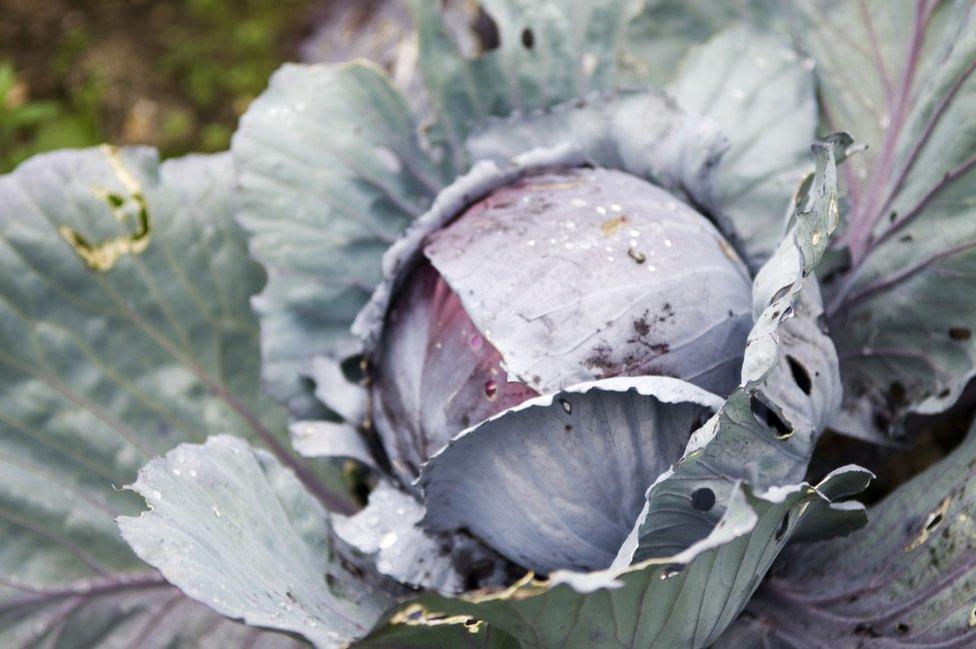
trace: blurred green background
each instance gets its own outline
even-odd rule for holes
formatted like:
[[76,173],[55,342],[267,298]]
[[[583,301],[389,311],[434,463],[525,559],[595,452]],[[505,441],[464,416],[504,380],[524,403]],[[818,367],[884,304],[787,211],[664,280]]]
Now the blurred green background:
[[0,0],[0,172],[5,172],[35,153],[61,147],[85,146],[103,142],[156,145],[166,157],[192,151],[213,151],[226,148],[240,113],[266,85],[269,74],[284,61],[298,59],[301,45],[326,17],[329,1],[297,0]]

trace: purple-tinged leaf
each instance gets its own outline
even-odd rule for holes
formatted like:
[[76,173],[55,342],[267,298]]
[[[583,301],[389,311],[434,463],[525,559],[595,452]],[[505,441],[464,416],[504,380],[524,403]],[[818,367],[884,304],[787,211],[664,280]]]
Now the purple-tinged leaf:
[[976,135],[972,116],[976,110],[976,5],[970,1],[920,0],[916,2],[830,2],[811,0],[802,4],[805,25],[800,35],[816,59],[827,121],[842,125],[871,148],[845,164],[850,207],[835,246],[849,256],[849,264],[824,285],[830,328],[838,348],[845,385],[845,405],[833,427],[853,435],[883,441],[890,434],[899,434],[906,413],[937,413],[954,404],[967,381],[976,373],[976,299],[971,285],[976,266]]
[[410,274],[388,313],[382,342],[375,363],[371,393],[373,398],[372,421],[396,472],[409,482],[418,476],[421,465],[459,432],[538,394],[522,383],[509,381],[501,365],[502,357],[471,320],[457,296],[433,267],[425,263]]

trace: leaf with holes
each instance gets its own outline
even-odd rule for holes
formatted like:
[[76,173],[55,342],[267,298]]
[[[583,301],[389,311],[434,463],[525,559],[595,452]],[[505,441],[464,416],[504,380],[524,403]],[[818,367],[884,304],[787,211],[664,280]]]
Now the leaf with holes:
[[[257,326],[247,304],[251,293],[260,288],[264,274],[247,257],[244,236],[234,222],[229,198],[230,162],[228,156],[194,157],[160,163],[150,150],[107,148],[50,154],[36,158],[0,180],[0,475],[0,574],[0,645],[57,645],[60,638],[120,645],[178,641],[223,644],[250,633],[218,618],[171,587],[131,552],[118,534],[113,518],[139,511],[138,499],[115,488],[133,480],[140,465],[182,441],[199,441],[218,431],[239,434],[267,447],[299,470],[308,486],[337,507],[349,508],[350,498],[334,491],[342,482],[299,466],[287,448],[283,415],[259,392]],[[267,639],[267,646],[288,645],[291,641]]]
[[[753,308],[756,322],[747,341],[742,372],[743,381],[711,419],[690,440],[680,461],[669,471],[661,475],[648,490],[648,501],[639,526],[635,556],[642,559],[670,555],[694,540],[704,538],[720,518],[731,489],[740,480],[763,490],[798,481],[803,478],[817,439],[839,408],[841,393],[836,354],[830,339],[817,327],[822,311],[816,278],[811,274],[826,246],[812,244],[815,232],[824,241],[836,225],[837,189],[835,159],[850,142],[846,135],[816,144],[817,169],[808,195],[797,204],[790,233],[756,277],[753,293]],[[719,506],[702,509],[694,507],[695,495],[705,491],[718,500]]]
[[464,149],[464,142],[475,126],[489,117],[543,109],[555,104],[617,85],[618,61],[623,43],[621,36],[628,16],[629,3],[624,0],[610,0],[598,3],[576,0],[529,2],[522,0],[488,0],[482,4],[497,26],[498,47],[475,58],[464,57],[441,16],[439,4],[420,0],[409,0],[419,34],[418,65],[423,76],[437,124],[431,135],[446,145],[455,174],[463,172],[470,161]]
[[868,526],[848,537],[801,547],[784,555],[774,577],[766,582],[742,619],[716,647],[731,649],[746,646],[771,646],[795,649],[818,647],[969,647],[976,641],[976,572],[973,510],[976,505],[976,429],[972,430],[964,443],[945,459],[907,483],[870,510]]

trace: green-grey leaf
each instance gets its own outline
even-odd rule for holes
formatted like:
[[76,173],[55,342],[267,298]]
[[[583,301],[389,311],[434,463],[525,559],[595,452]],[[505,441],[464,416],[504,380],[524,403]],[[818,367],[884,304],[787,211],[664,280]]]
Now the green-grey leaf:
[[443,139],[452,153],[455,175],[462,173],[469,164],[463,144],[474,126],[489,117],[542,108],[601,89],[613,88],[617,78],[617,64],[628,5],[628,0],[612,0],[596,3],[579,0],[485,0],[482,4],[498,26],[499,46],[473,59],[464,58],[442,20],[439,3],[423,0],[409,0],[419,34],[419,65],[425,81],[432,109],[438,120],[435,136]]
[[716,203],[720,218],[728,220],[741,241],[752,265],[757,268],[770,256],[785,232],[785,220],[792,192],[810,169],[809,144],[814,139],[817,122],[817,106],[813,89],[812,61],[802,61],[793,49],[780,39],[752,28],[740,25],[723,30],[703,45],[692,50],[682,64],[681,72],[667,90],[685,110],[714,119],[730,142],[730,150],[723,156],[716,179]]
[[[257,329],[247,301],[264,279],[259,267],[247,258],[244,236],[234,222],[228,196],[230,165],[227,156],[192,157],[160,164],[152,150],[107,148],[49,154],[33,159],[0,180],[0,475],[0,585],[0,611],[22,595],[42,594],[35,607],[21,608],[0,627],[0,644],[8,645],[7,633],[22,634],[37,619],[38,642],[53,640],[62,626],[92,619],[94,608],[105,618],[105,638],[112,638],[111,611],[124,612],[119,597],[135,596],[138,586],[127,583],[128,575],[144,576],[148,569],[120,540],[113,518],[138,511],[138,500],[114,487],[130,482],[144,462],[183,441],[203,440],[211,432],[232,432],[268,445],[293,463],[284,443],[284,416],[259,391]],[[47,599],[46,592],[83,591],[93,583],[113,584],[113,599],[82,595]],[[132,617],[147,621],[171,595],[161,584]],[[80,251],[103,250],[91,267],[62,234],[68,227],[90,245]],[[145,215],[149,245],[98,245],[105,241],[132,242]],[[296,465],[309,483],[328,495],[318,479]],[[348,509],[348,499],[335,502]]]
[[342,371],[341,365],[338,361],[326,356],[318,356],[313,359],[308,377],[315,383],[315,395],[317,399],[348,424],[359,426],[365,421],[368,408],[368,392],[365,387],[349,380]]
[[643,85],[648,83],[661,87],[671,81],[679,70],[681,62],[692,47],[705,41],[716,32],[737,20],[746,20],[760,26],[771,26],[778,17],[777,6],[768,0],[740,0],[729,3],[721,3],[710,0],[636,0],[634,13],[628,23],[621,60],[621,77],[628,83]]
[[140,557],[152,565],[183,592],[228,617],[243,619],[246,624],[299,633],[319,647],[342,647],[364,635],[392,602],[390,598],[344,569],[331,550],[328,513],[291,473],[266,451],[254,450],[239,438],[221,434],[200,445],[182,444],[162,458],[153,459],[141,472],[132,488],[143,496],[151,509],[137,517],[119,518],[122,535]]
[[262,326],[263,374],[267,391],[302,418],[317,414],[310,387],[301,378],[311,372],[314,357],[344,352],[351,339],[349,326],[381,277],[381,255],[412,219],[424,212],[443,184],[442,174],[418,140],[416,123],[406,103],[380,69],[359,61],[348,65],[284,66],[272,77],[269,89],[256,100],[243,117],[232,148],[240,194],[240,222],[249,233],[251,253],[268,271],[268,285],[253,302]]
[[976,524],[972,516],[976,503],[976,428],[950,456],[895,491],[870,511],[870,523],[862,530],[846,538],[795,548],[784,555],[782,568],[766,582],[732,636],[715,646],[731,649],[746,646],[767,646],[797,649],[820,647],[971,647],[976,641]]
[[[786,543],[807,511],[832,506],[818,490],[803,483],[777,491],[766,500],[739,486],[733,490],[726,513],[707,538],[673,556],[593,573],[555,572],[548,581],[535,581],[530,574],[507,590],[452,598],[426,594],[404,607],[392,622],[436,620],[442,616],[461,616],[483,621],[514,636],[524,649],[543,649],[556,646],[571,648],[623,648],[627,647],[698,648],[709,645],[739,613],[781,548]],[[847,515],[863,520],[863,511],[852,511]]]
[[840,354],[847,398],[834,428],[870,439],[901,432],[900,422],[908,412],[937,413],[952,405],[976,370],[976,339],[973,335],[976,308],[971,279],[976,270],[976,132],[972,118],[976,106],[976,7],[970,2],[893,3],[879,0],[864,3],[804,2],[805,43],[816,58],[827,117],[849,129],[872,148],[849,162],[850,209],[837,245],[848,252],[851,267],[827,288],[825,298],[831,329]]

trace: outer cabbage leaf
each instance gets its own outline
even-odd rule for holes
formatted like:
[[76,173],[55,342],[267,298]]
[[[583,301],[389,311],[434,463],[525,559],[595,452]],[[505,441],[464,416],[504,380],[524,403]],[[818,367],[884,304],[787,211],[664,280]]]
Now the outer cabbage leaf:
[[805,23],[800,35],[817,60],[825,113],[830,121],[843,124],[871,147],[866,155],[853,158],[846,179],[850,194],[850,209],[837,247],[849,254],[849,268],[826,286],[827,313],[841,360],[846,399],[842,414],[832,426],[850,434],[877,439],[900,431],[900,421],[909,412],[936,413],[954,403],[976,367],[976,340],[972,332],[976,309],[970,282],[976,269],[976,126],[972,118],[976,106],[976,8],[971,1],[902,3],[878,1],[859,3],[811,1],[803,3]]
[[[332,0],[321,18],[317,19],[314,31],[299,47],[299,59],[305,63],[343,63],[358,59],[368,59],[387,71],[393,82],[412,105],[423,105],[422,83],[416,64],[417,53],[415,33],[409,10],[403,0],[387,0],[365,3],[358,0]],[[473,47],[477,45],[477,34],[468,28],[473,12],[469,4],[448,0],[442,4],[451,22]]]
[[349,380],[346,376],[339,361],[326,356],[318,356],[313,359],[309,376],[315,383],[315,396],[341,419],[354,425],[358,425],[365,421],[368,409],[368,392],[365,386]]
[[848,537],[787,550],[741,620],[716,647],[776,647],[802,649],[817,647],[862,648],[901,646],[924,647],[970,647],[976,640],[976,527],[972,515],[976,502],[976,430],[972,430],[965,442],[948,457],[898,489],[870,511],[870,521],[864,529]]
[[331,547],[328,513],[300,482],[269,453],[252,449],[241,439],[226,435],[213,437],[201,445],[184,444],[144,467],[132,488],[146,498],[150,510],[137,517],[121,517],[118,522],[123,536],[141,558],[159,569],[166,578],[190,596],[226,616],[243,619],[247,624],[299,633],[319,647],[342,647],[364,635],[392,602],[391,596],[372,586],[342,566]]
[[305,457],[313,457],[343,459],[351,459],[371,468],[378,468],[374,455],[361,431],[348,423],[319,420],[311,421],[294,421],[289,426],[292,445],[298,453]]
[[809,144],[814,138],[818,119],[812,72],[813,59],[802,60],[785,41],[768,33],[740,25],[725,29],[702,45],[691,50],[682,64],[680,73],[668,87],[668,91],[686,111],[713,118],[730,142],[730,149],[722,158],[716,178],[715,201],[721,220],[727,224],[741,242],[751,265],[756,269],[770,257],[787,229],[785,221],[792,192],[810,169]]
[[[0,586],[4,599],[0,607],[0,626],[5,647],[88,647],[107,646],[170,649],[174,647],[192,647],[202,649],[224,649],[228,647],[252,647],[256,649],[299,649],[307,646],[304,642],[276,632],[250,627],[221,616],[209,608],[189,598],[155,572],[146,571],[119,578],[96,579],[66,588],[29,589]],[[12,596],[5,597],[8,589]]]
[[628,0],[612,0],[596,3],[579,0],[545,0],[538,2],[522,0],[483,0],[482,5],[497,25],[499,41],[498,47],[475,58],[464,58],[441,18],[439,3],[424,0],[409,0],[419,34],[419,62],[437,124],[431,135],[445,142],[451,154],[454,176],[462,173],[470,163],[463,144],[472,129],[487,117],[544,108],[569,99],[583,96],[594,90],[613,88],[616,84],[618,61],[628,5]]
[[[134,556],[118,535],[113,518],[139,510],[137,500],[113,487],[131,481],[142,464],[181,441],[201,440],[208,432],[232,432],[264,444],[297,469],[317,494],[344,509],[352,501],[331,495],[340,481],[326,482],[298,464],[286,449],[283,414],[259,390],[257,328],[247,301],[264,279],[259,267],[247,258],[243,234],[234,223],[228,197],[230,162],[226,156],[192,157],[160,164],[152,151],[104,149],[53,153],[33,159],[0,180],[0,475],[0,645],[51,644],[66,636],[124,645],[145,627],[161,644],[174,637],[189,642],[198,631],[217,644],[243,634],[184,599]],[[186,616],[186,628],[179,628],[170,612]]]
[[[895,160],[880,161],[894,153],[884,141],[902,136],[892,114],[901,104],[917,97],[918,85],[938,63],[937,50],[947,45],[942,29],[961,29],[964,25],[952,22],[950,14],[967,2],[892,3],[874,0],[850,4],[841,0],[800,0],[790,15],[794,21],[793,30],[800,45],[815,58],[820,97],[825,120],[830,127],[849,129],[857,141],[868,144],[868,149],[849,163],[844,176],[855,199],[864,190],[875,167],[882,163],[890,171]],[[883,183],[894,179],[881,177]],[[909,104],[900,108],[913,109]]]
[[[524,649],[613,647],[698,648],[710,645],[741,610],[781,547],[799,527],[806,512],[835,508],[821,492],[805,484],[782,489],[764,499],[739,486],[733,491],[725,514],[708,537],[673,556],[591,573],[554,572],[547,581],[534,580],[532,572],[507,590],[473,593],[454,599],[428,594],[405,606],[389,620],[393,628],[405,624],[436,624],[447,619],[456,624],[476,624],[480,620],[515,637]],[[841,520],[853,517],[863,522],[863,511],[834,511]],[[842,473],[828,477],[823,486],[829,490],[832,480],[846,480]],[[388,625],[382,632],[391,632]]]
[[343,351],[350,340],[349,326],[380,278],[380,259],[384,251],[412,219],[425,211],[442,184],[441,172],[417,140],[416,123],[406,103],[381,71],[364,62],[338,66],[285,66],[272,77],[269,89],[254,102],[242,119],[232,145],[240,198],[240,221],[250,235],[250,252],[268,271],[268,284],[253,303],[262,324],[263,373],[267,391],[301,417],[318,414],[304,375],[310,374],[314,357]]
[[719,3],[708,0],[634,0],[632,16],[628,22],[621,62],[621,76],[625,82],[642,85],[649,83],[658,86],[663,86],[673,79],[689,50],[729,24],[741,20],[769,28],[779,26],[780,8],[767,0],[742,0],[732,3]]

